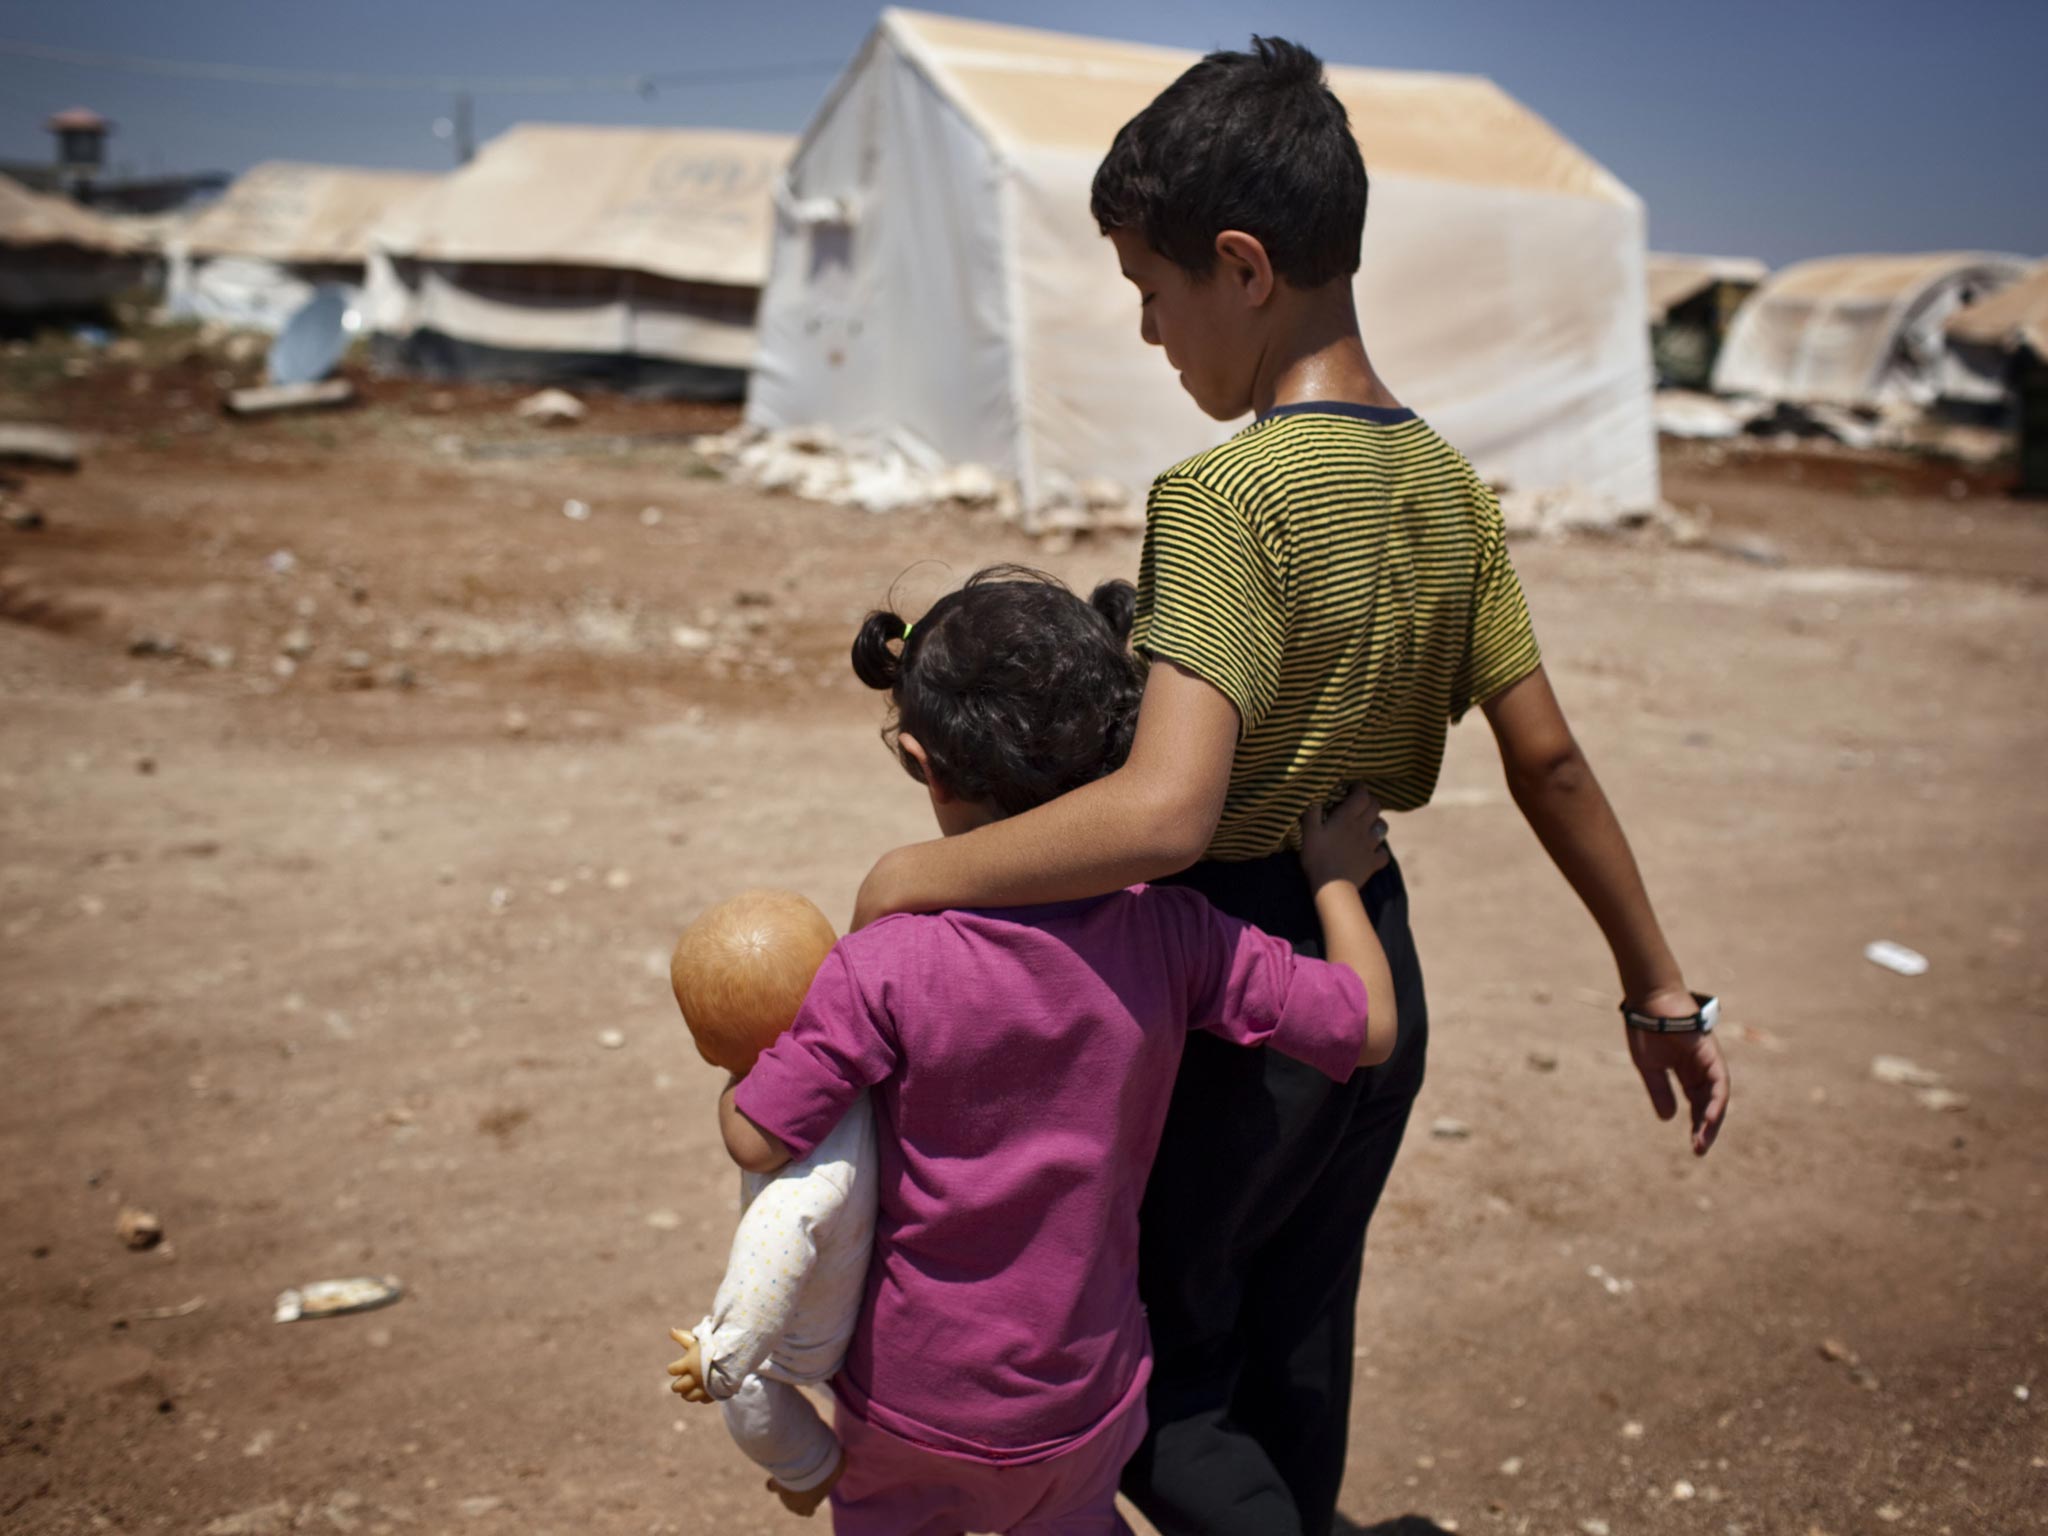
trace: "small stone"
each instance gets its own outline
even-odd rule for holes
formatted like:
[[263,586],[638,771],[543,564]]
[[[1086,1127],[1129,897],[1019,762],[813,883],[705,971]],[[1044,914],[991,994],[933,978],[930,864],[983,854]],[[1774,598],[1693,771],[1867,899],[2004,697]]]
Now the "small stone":
[[1449,1140],[1467,1140],[1471,1134],[1470,1127],[1463,1121],[1450,1117],[1438,1117],[1432,1122],[1431,1133],[1434,1138]]
[[2014,1386],[2013,1393],[2016,1400],[2022,1403],[2030,1401],[2031,1394],[2029,1385],[2022,1384]]
[[1967,1095],[1944,1087],[1932,1087],[1918,1090],[1915,1096],[1917,1101],[1923,1108],[1935,1112],[1960,1112],[1968,1108],[1969,1102]]
[[294,1512],[293,1503],[282,1499],[235,1514],[216,1519],[202,1528],[202,1536],[282,1536],[291,1528]]
[[343,653],[340,661],[344,670],[356,673],[367,672],[374,662],[368,652],[358,649],[352,649]]
[[266,1455],[275,1443],[276,1435],[273,1430],[265,1429],[256,1433],[242,1448],[242,1455],[251,1459]]
[[1847,1345],[1837,1339],[1828,1338],[1821,1341],[1817,1348],[1824,1359],[1837,1362],[1855,1359],[1854,1355]]
[[1690,1481],[1683,1479],[1678,1479],[1672,1486],[1670,1495],[1673,1500],[1681,1502],[1689,1501],[1695,1497],[1696,1489]]
[[562,514],[571,521],[584,522],[590,518],[592,509],[588,503],[576,498],[569,498],[563,502]]
[[625,869],[616,867],[607,872],[605,879],[606,888],[616,891],[628,888],[632,882],[632,875]]
[[576,396],[558,388],[548,388],[522,399],[515,408],[515,416],[546,426],[559,426],[572,424],[583,419],[587,413],[587,407]]
[[458,1507],[461,1513],[467,1517],[474,1518],[485,1516],[502,1507],[504,1500],[499,1496],[475,1496],[460,1500]]
[[681,1218],[675,1211],[663,1209],[650,1212],[643,1218],[648,1227],[661,1231],[675,1231],[681,1226]]
[[1533,1070],[1545,1073],[1554,1072],[1559,1064],[1559,1058],[1554,1051],[1539,1048],[1530,1050],[1526,1057],[1527,1065]]
[[1877,1518],[1888,1523],[1895,1523],[1904,1518],[1904,1510],[1893,1504],[1887,1503],[1878,1507],[1874,1512]]
[[715,637],[711,632],[694,626],[678,625],[670,630],[670,639],[677,649],[693,654],[708,652],[716,643]]
[[642,508],[639,514],[639,521],[643,526],[651,528],[659,525],[663,520],[664,513],[662,508],[650,505]]
[[530,717],[522,710],[514,706],[508,709],[502,717],[501,725],[506,734],[516,737],[526,735],[530,728]]
[[489,909],[495,914],[505,912],[513,898],[513,893],[509,888],[501,885],[493,888],[488,899]]
[[163,1240],[162,1222],[154,1214],[136,1207],[122,1209],[117,1219],[117,1233],[128,1248],[139,1251],[154,1247]]
[[1611,1536],[1611,1528],[1607,1521],[1597,1518],[1586,1518],[1578,1521],[1578,1529],[1586,1536]]
[[273,575],[285,575],[293,571],[298,564],[296,556],[288,549],[279,549],[271,553],[266,559],[266,567]]
[[135,762],[135,768],[138,773],[144,776],[154,775],[157,770],[158,764],[157,760],[153,755],[144,753],[138,756]]
[[1644,1425],[1636,1421],[1629,1421],[1624,1424],[1620,1432],[1623,1438],[1631,1440],[1639,1440],[1644,1437],[1645,1429]]
[[600,1032],[597,1039],[600,1046],[609,1050],[614,1050],[622,1048],[626,1042],[623,1032],[616,1029],[607,1029]]
[[1523,1459],[1518,1456],[1512,1456],[1503,1460],[1497,1469],[1502,1476],[1514,1477],[1519,1475],[1523,1467]]

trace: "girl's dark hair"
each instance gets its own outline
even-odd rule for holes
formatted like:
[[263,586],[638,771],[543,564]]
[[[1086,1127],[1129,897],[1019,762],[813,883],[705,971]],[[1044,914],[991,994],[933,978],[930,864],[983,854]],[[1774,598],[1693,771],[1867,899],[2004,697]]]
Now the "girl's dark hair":
[[1128,581],[1103,582],[1085,603],[1053,576],[1006,564],[979,571],[960,589],[941,598],[911,627],[894,611],[870,612],[851,647],[854,671],[867,686],[890,693],[894,709],[882,736],[914,779],[925,783],[925,775],[897,741],[903,731],[913,735],[929,755],[931,776],[952,794],[1017,814],[1103,776],[1123,764],[1131,745],[1145,670],[1128,646],[1136,595]]
[[1241,230],[1260,239],[1276,273],[1298,288],[1312,288],[1356,273],[1359,265],[1368,194],[1368,176],[1345,109],[1325,83],[1322,62],[1308,49],[1279,37],[1253,37],[1251,52],[1214,52],[1193,65],[1118,132],[1092,183],[1091,208],[1102,234],[1124,227],[1141,233],[1147,245],[1199,280],[1216,265],[1215,238],[1223,230]]

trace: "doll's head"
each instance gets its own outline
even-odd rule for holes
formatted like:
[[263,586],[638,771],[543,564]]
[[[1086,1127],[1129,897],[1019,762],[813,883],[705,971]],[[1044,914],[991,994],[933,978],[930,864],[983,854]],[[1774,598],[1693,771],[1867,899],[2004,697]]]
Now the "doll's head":
[[797,1014],[817,970],[837,940],[831,923],[811,901],[792,892],[761,888],[741,893],[706,910],[684,930],[673,952],[670,972],[674,994],[703,1059],[740,1077],[750,1071],[757,1056],[780,1036]]

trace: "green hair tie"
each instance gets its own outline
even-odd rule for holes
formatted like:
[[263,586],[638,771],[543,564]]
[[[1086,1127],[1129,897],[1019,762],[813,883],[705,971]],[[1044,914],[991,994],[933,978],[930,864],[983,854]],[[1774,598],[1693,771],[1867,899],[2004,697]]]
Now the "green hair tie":
[[914,627],[914,623],[905,623],[902,639],[906,646],[909,641]]

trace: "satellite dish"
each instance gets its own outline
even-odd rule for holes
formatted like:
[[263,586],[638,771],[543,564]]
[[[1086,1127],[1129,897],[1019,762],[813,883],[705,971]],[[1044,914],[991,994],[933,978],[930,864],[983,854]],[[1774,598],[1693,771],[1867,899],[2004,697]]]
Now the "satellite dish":
[[309,384],[320,381],[332,373],[361,325],[353,290],[342,284],[321,284],[310,299],[293,314],[270,349],[267,366],[270,382],[275,385]]

